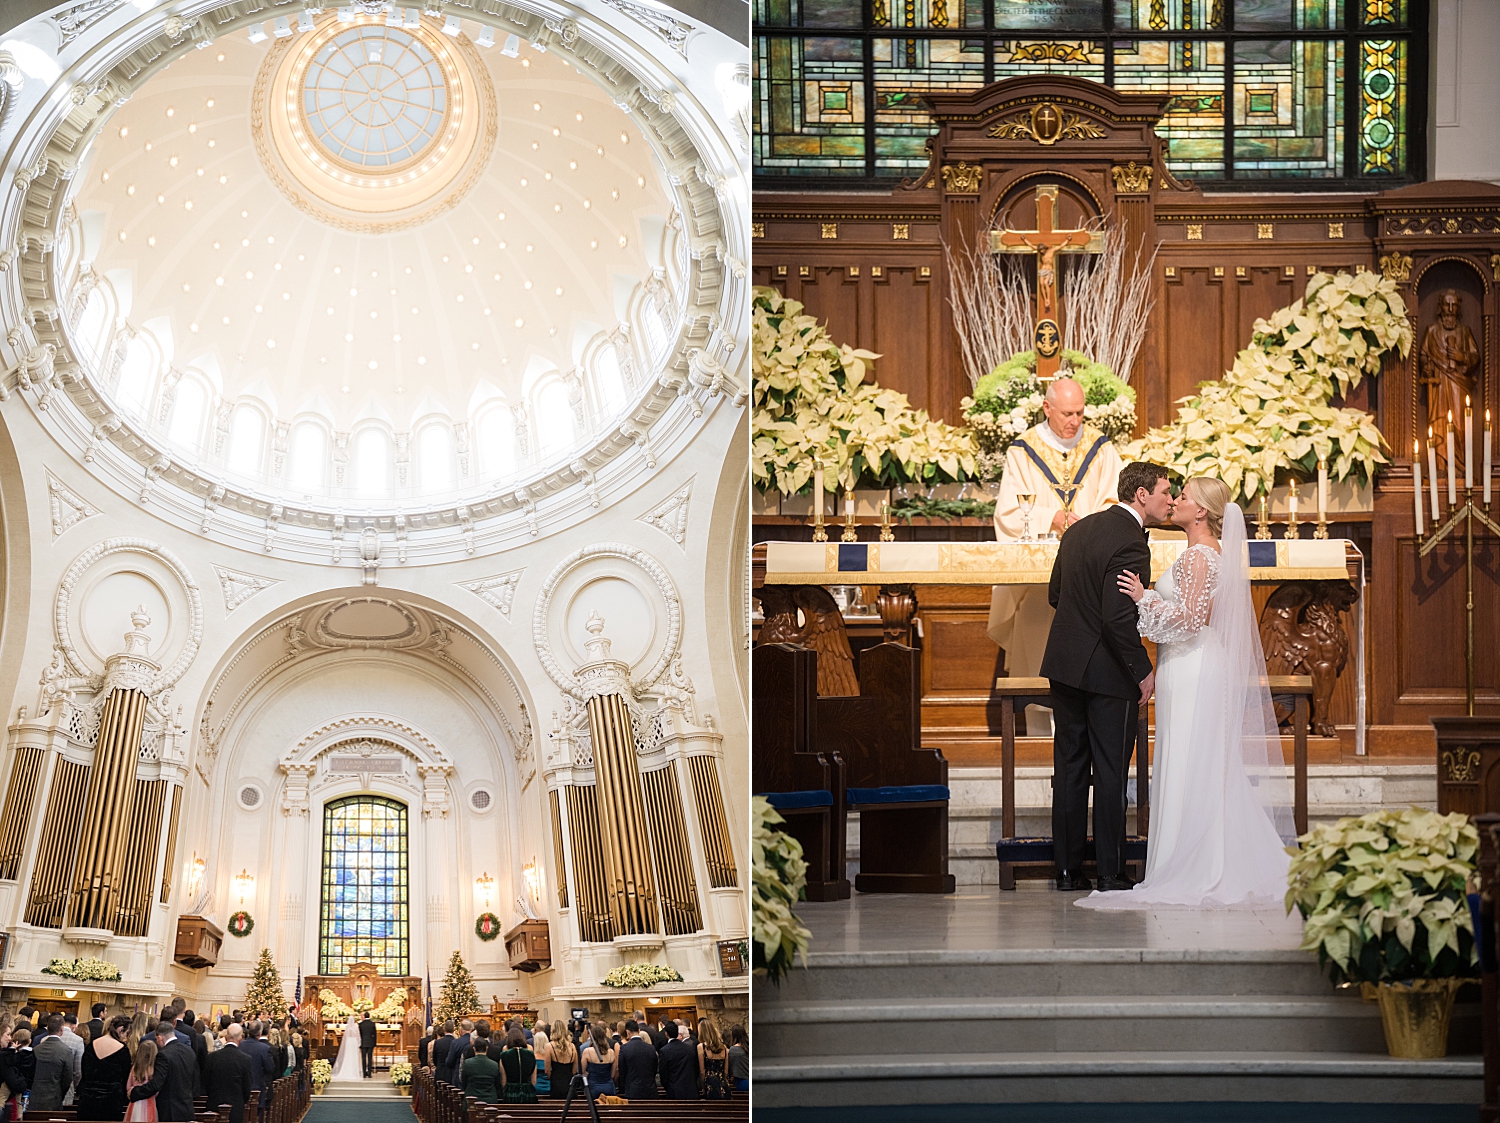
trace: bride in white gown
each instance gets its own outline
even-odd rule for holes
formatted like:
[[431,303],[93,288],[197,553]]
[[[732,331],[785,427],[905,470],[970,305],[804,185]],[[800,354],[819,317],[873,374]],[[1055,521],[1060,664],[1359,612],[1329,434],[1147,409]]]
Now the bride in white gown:
[[1082,907],[1111,910],[1281,908],[1290,858],[1283,848],[1295,839],[1287,779],[1251,597],[1244,516],[1221,481],[1196,477],[1188,481],[1173,506],[1172,521],[1187,531],[1190,545],[1150,592],[1129,572],[1120,579],[1121,590],[1138,602],[1140,635],[1157,643],[1156,724],[1146,876],[1133,890],[1094,893],[1075,902]]
[[357,1022],[351,1013],[345,1025],[341,1043],[332,1072],[332,1080],[336,1082],[345,1081],[360,1081],[364,1080],[359,1049],[360,1035]]

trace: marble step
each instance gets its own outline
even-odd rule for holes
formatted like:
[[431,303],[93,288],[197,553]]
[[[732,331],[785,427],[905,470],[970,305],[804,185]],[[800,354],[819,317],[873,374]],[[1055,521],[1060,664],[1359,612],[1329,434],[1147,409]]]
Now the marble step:
[[[1463,1054],[1439,1060],[1400,1060],[1369,1053],[1270,1051],[1175,1052],[1085,1051],[998,1054],[993,1049],[966,1052],[942,1054],[873,1055],[867,1052],[799,1058],[757,1058],[755,1065],[756,1107],[961,1103],[1124,1102],[1210,1102],[1479,1103],[1482,1097],[1482,1058]],[[880,1037],[903,1038],[905,1027],[875,1024],[843,1044],[865,1045]]]
[[365,1101],[375,1100],[399,1103],[410,1098],[396,1092],[387,1072],[377,1072],[376,1076],[367,1081],[331,1082],[320,1098],[328,1100],[350,1101],[354,1100]]
[[[1109,1051],[1127,1043],[1140,1052],[1301,1051],[1312,1053],[1384,1053],[1386,1048],[1379,1009],[1353,993],[1325,993],[1322,997],[1282,995],[1225,995],[934,999],[930,998],[813,1003],[756,1009],[757,1065],[770,1058],[814,1057],[831,1042],[860,1040],[868,1026],[901,1026],[901,1035],[868,1041],[870,1053],[897,1057],[968,1052],[981,1043],[996,1054]],[[1469,1002],[1455,1010],[1449,1047],[1462,1052],[1480,1050],[1478,1004]]]

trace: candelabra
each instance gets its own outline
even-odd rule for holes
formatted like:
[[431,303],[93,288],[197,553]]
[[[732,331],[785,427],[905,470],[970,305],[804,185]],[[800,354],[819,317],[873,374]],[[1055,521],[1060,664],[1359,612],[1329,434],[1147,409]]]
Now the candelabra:
[[815,504],[812,525],[813,531],[812,542],[828,542],[828,537],[821,504]]
[[[1500,526],[1487,515],[1489,504],[1485,502],[1483,511],[1475,502],[1473,485],[1469,482],[1464,489],[1464,504],[1453,511],[1448,520],[1425,540],[1418,536],[1419,548],[1418,557],[1425,557],[1444,540],[1455,534],[1459,524],[1463,523],[1464,537],[1466,592],[1466,712],[1469,717],[1475,715],[1474,604],[1474,524],[1476,520],[1500,537]],[[1453,480],[1450,473],[1450,488]]]
[[883,501],[881,505],[881,519],[879,537],[879,541],[884,542],[894,541],[894,535],[890,517],[890,508],[889,503]]
[[851,498],[846,501],[844,528],[841,535],[841,542],[858,542],[854,499]]

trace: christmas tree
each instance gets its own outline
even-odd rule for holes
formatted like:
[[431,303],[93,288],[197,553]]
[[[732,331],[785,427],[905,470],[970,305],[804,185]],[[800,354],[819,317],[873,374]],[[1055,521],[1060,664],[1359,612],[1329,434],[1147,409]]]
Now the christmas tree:
[[250,1014],[268,1013],[278,1019],[287,1013],[288,1003],[284,995],[279,973],[268,949],[262,949],[243,1008]]
[[457,1020],[480,1009],[480,1002],[472,975],[467,968],[460,951],[454,950],[442,983],[435,1018],[439,1022],[450,1019]]

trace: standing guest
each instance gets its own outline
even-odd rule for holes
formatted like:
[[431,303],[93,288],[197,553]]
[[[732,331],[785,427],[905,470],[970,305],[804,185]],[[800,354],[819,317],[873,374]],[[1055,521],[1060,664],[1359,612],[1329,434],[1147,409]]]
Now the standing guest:
[[658,1065],[658,1056],[648,1037],[641,1033],[640,1024],[634,1019],[628,1019],[624,1025],[625,1039],[620,1049],[618,1070],[621,1094],[631,1102],[657,1098],[656,1076]]
[[500,1103],[499,1084],[501,1080],[501,1069],[499,1064],[489,1056],[490,1042],[489,1037],[480,1037],[475,1040],[472,1056],[463,1061],[461,1075],[464,1082],[465,1096],[470,1096],[484,1103]]
[[62,1038],[63,1018],[58,1014],[52,1014],[43,1023],[45,1036],[35,1047],[35,1076],[32,1084],[30,1108],[59,1109],[75,1085],[76,1079],[74,1054]]
[[30,1092],[35,1073],[36,1058],[31,1046],[31,1031],[24,1020],[11,1031],[11,1041],[9,1047],[0,1052],[0,1080],[9,1088],[9,1097],[4,1107],[6,1120],[18,1120],[22,1117],[23,1105],[22,1098]]
[[492,1060],[498,1061],[501,1050],[494,1041],[491,1026],[487,1019],[479,1019],[474,1025],[467,1048],[463,1049],[460,1057],[455,1066],[455,1083],[458,1087],[463,1088],[463,1063],[475,1055],[478,1042],[484,1040],[490,1042],[489,1052]]
[[261,1092],[259,1104],[262,1111],[268,1109],[270,1101],[266,1091],[275,1077],[274,1060],[271,1049],[261,1038],[262,1029],[259,1022],[253,1020],[243,1027],[244,1037],[239,1048],[250,1058],[252,1066],[252,1089]]
[[70,1106],[73,1102],[77,1087],[81,1080],[81,1065],[85,1042],[78,1032],[78,1020],[76,1014],[64,1014],[60,1039],[70,1052],[72,1069],[72,1086],[64,1098],[62,1106]]
[[729,1099],[730,1093],[727,1074],[727,1051],[714,1024],[707,1017],[698,1021],[699,1043],[697,1049],[704,1099]]
[[273,1068],[274,1075],[273,1080],[285,1074],[286,1068],[286,1049],[280,1028],[272,1026],[266,1037],[266,1041],[272,1052]]
[[152,1035],[154,1023],[150,1015],[143,1011],[138,1010],[131,1018],[129,1031],[126,1040],[126,1044],[132,1057],[138,1049],[140,1041]]
[[429,1053],[431,1044],[436,1040],[436,1026],[428,1026],[424,1035],[418,1042],[418,1066],[425,1069],[429,1064]]
[[618,1065],[618,1050],[609,1039],[603,1025],[592,1025],[591,1030],[592,1040],[582,1053],[582,1059],[587,1075],[590,1097],[596,1097],[602,1094],[616,1095],[615,1081]]
[[203,1034],[203,1026],[192,1010],[184,1009],[177,1027],[180,1031],[186,1030],[188,1045],[193,1054],[197,1073],[195,1096],[202,1096],[205,1091],[203,1072],[208,1050],[208,1046]]
[[155,1040],[157,1050],[151,1079],[132,1088],[126,1096],[131,1102],[152,1098],[156,1099],[156,1118],[164,1123],[190,1123],[193,1119],[193,1103],[196,1084],[196,1065],[190,1048],[177,1037],[174,1023],[164,1018],[156,1025]]
[[[154,1041],[148,1038],[141,1042],[134,1055],[130,1072],[126,1081],[127,1096],[139,1086],[150,1083],[153,1078],[158,1049]],[[125,1123],[156,1123],[158,1118],[155,1095],[148,1098],[131,1101],[125,1119]]]
[[252,1093],[252,1061],[240,1046],[243,1040],[243,1028],[232,1024],[225,1032],[224,1046],[208,1057],[204,1077],[205,1088],[210,1111],[225,1105],[230,1107],[230,1123],[245,1123],[245,1107]]
[[303,1047],[303,1040],[300,1033],[293,1031],[288,1034],[286,1049],[286,1061],[283,1075],[291,1075],[300,1067],[304,1060]]
[[360,1052],[363,1076],[368,1079],[373,1077],[373,1055],[377,1039],[377,1030],[368,1010],[366,1010],[359,1024],[360,1044]]
[[104,1013],[107,1008],[105,1003],[100,1002],[92,1004],[91,1011],[91,1020],[86,1024],[90,1034],[90,1040],[98,1039],[104,1035],[105,1030],[102,1018]]
[[18,1020],[15,1028],[27,1028],[29,1031],[34,1029],[36,1010],[33,1006],[27,1005],[22,1007],[18,1013]]
[[510,1104],[533,1104],[538,1102],[534,1082],[536,1074],[535,1053],[527,1045],[524,1033],[519,1026],[514,1026],[507,1034],[499,1060],[501,1072],[501,1101]]
[[548,1094],[550,1090],[549,1078],[546,1071],[546,1063],[545,1056],[549,1051],[550,1040],[546,1031],[546,1022],[539,1022],[533,1032],[532,1048],[536,1058],[537,1071],[534,1083],[538,1095]]
[[454,1024],[451,1019],[443,1023],[440,1034],[434,1042],[430,1051],[435,1079],[446,1079],[442,1074],[446,1071],[448,1054],[456,1042],[454,1034]]
[[578,1052],[565,1024],[559,1019],[553,1026],[553,1031],[549,1038],[546,1058],[543,1062],[546,1070],[550,1097],[556,1099],[565,1098],[573,1077],[578,1058]]
[[748,1092],[749,1088],[750,1065],[748,1051],[748,1038],[743,1025],[735,1024],[729,1031],[728,1073],[734,1090],[740,1092]]
[[663,1023],[663,1032],[667,1040],[659,1054],[659,1070],[664,1093],[669,1100],[696,1100],[698,1096],[698,1062],[693,1050],[683,1038],[679,1037],[679,1028],[675,1022],[670,1020]]
[[653,1047],[659,1051],[666,1043],[668,1039],[663,1027],[666,1020],[663,1015],[655,1027],[648,1026],[643,1022],[643,1026],[652,1043]]
[[469,1054],[467,1052],[471,1047],[475,1023],[467,1018],[459,1022],[459,1032],[455,1039],[454,1044],[447,1054],[447,1071],[443,1078],[450,1084],[457,1085],[461,1077],[460,1067]]
[[132,1023],[131,1016],[122,1014],[112,1018],[106,1032],[92,1039],[86,1046],[81,1067],[81,1079],[76,1098],[76,1117],[83,1120],[115,1120],[123,1117],[126,1106],[125,1082],[131,1067],[131,1055],[126,1042]]

